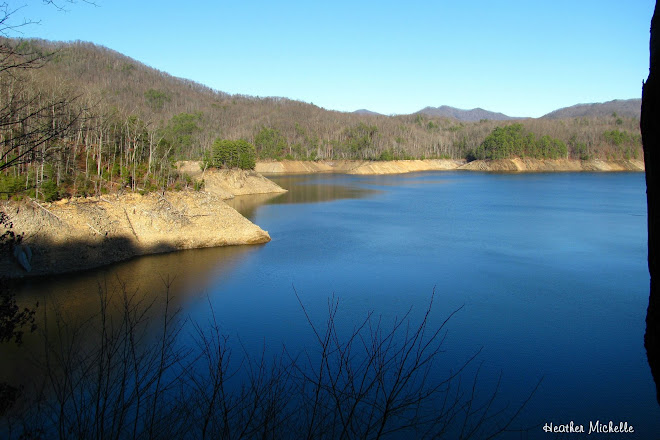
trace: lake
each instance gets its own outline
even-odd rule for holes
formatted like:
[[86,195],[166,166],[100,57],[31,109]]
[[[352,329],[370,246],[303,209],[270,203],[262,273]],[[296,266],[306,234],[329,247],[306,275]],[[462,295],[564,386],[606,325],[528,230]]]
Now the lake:
[[[429,326],[438,326],[455,310],[444,328],[447,332],[434,374],[450,374],[478,353],[464,372],[468,389],[478,369],[478,390],[486,396],[497,390],[496,404],[510,411],[521,405],[540,381],[539,387],[510,428],[527,430],[511,438],[553,438],[542,430],[543,424],[584,424],[588,432],[590,422],[626,422],[636,430],[624,438],[652,438],[660,433],[660,411],[643,344],[649,285],[646,257],[646,201],[644,173],[491,174],[453,171],[384,176],[356,176],[329,174],[271,177],[290,192],[277,196],[243,196],[230,203],[272,235],[272,242],[258,246],[196,250],[146,257],[81,274],[27,282],[19,293],[25,301],[58,302],[74,314],[93,309],[99,301],[89,293],[101,281],[124,279],[135,290],[162,291],[162,279],[170,277],[176,305],[194,322],[207,323],[212,309],[222,329],[249,353],[278,352],[283,343],[292,352],[316,343],[296,293],[312,321],[321,328],[328,315],[328,300],[334,296],[339,302],[336,324],[340,335],[349,335],[369,312],[390,324],[410,311],[412,321],[421,319],[433,296]],[[14,352],[5,370],[26,368]]]

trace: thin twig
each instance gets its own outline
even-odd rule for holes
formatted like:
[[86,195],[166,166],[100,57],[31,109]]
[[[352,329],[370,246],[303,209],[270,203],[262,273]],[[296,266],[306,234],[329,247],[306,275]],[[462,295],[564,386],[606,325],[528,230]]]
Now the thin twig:
[[32,203],[46,212],[60,221],[60,222],[65,223],[61,218],[43,206],[38,203],[34,200],[32,200]]
[[96,233],[100,235],[104,235],[103,234],[88,223],[85,224]]

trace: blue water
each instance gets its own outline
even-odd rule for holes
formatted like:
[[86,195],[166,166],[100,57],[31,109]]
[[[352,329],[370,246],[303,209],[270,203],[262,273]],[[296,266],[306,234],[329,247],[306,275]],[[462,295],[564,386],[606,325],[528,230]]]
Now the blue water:
[[[209,319],[212,307],[224,333],[241,342],[234,348],[257,356],[264,350],[277,354],[284,343],[290,352],[316,347],[314,335],[296,297],[296,291],[313,323],[321,328],[328,315],[328,300],[333,296],[339,300],[337,323],[340,334],[347,335],[371,311],[387,325],[411,310],[412,320],[422,317],[434,292],[430,326],[438,326],[453,312],[460,309],[446,324],[447,334],[434,373],[443,378],[481,351],[464,372],[465,386],[470,387],[479,369],[477,392],[484,397],[497,390],[496,406],[511,415],[541,380],[539,388],[510,428],[528,430],[510,438],[553,438],[542,430],[543,423],[564,424],[573,421],[588,427],[590,422],[628,422],[636,431],[624,438],[657,438],[660,432],[660,411],[643,344],[649,283],[646,261],[646,207],[644,174],[638,173],[487,174],[458,172],[435,172],[392,176],[355,176],[324,174],[273,178],[290,192],[270,199],[242,200],[246,216],[271,234],[272,242],[262,246],[198,250],[144,258],[65,279],[66,289],[86,292],[102,273],[139,281],[141,289],[154,289],[162,276],[175,277],[173,289],[183,313],[202,325]],[[71,304],[96,301],[81,292]]]
[[[320,324],[327,313],[327,298],[333,294],[340,298],[340,317],[347,330],[370,310],[391,320],[413,307],[413,313],[423,312],[435,288],[433,314],[436,325],[459,307],[464,306],[449,322],[443,360],[448,368],[456,368],[480,348],[480,386],[490,391],[501,373],[498,401],[514,407],[523,401],[541,378],[541,386],[516,422],[518,427],[575,422],[588,426],[590,421],[627,421],[635,427],[638,438],[651,438],[660,430],[660,413],[643,345],[649,279],[646,264],[646,211],[644,175],[640,173],[494,174],[448,172],[379,177],[357,177],[341,175],[318,175],[296,180],[289,188],[291,192],[306,185],[333,185],[372,190],[365,197],[293,204],[272,202],[252,211],[252,220],[270,233],[273,241],[247,257],[230,275],[210,282],[208,293],[216,310],[222,310],[224,326],[248,344],[287,342],[287,346],[314,343],[293,291],[294,287],[313,316]],[[204,317],[208,305],[189,304],[192,317]],[[528,432],[530,438],[545,435],[539,427]]]

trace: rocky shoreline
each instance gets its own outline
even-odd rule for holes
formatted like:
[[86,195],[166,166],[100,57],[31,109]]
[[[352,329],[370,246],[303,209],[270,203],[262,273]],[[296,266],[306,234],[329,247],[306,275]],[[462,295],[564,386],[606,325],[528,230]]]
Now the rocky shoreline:
[[597,159],[584,161],[580,160],[562,159],[526,159],[516,158],[514,159],[480,160],[470,162],[460,167],[461,170],[496,172],[597,172],[614,172],[627,171],[644,172],[645,168],[643,160],[618,160],[606,161]]
[[546,159],[516,159],[480,160],[469,162],[462,160],[438,159],[381,161],[319,161],[313,162],[299,161],[257,162],[255,170],[268,174],[296,174],[324,172],[366,175],[374,175],[397,174],[413,172],[444,170],[458,170],[492,172],[565,172],[588,171],[634,171],[643,172],[645,169],[643,160],[620,160],[610,161],[598,160]]
[[130,193],[60,201],[48,204],[35,201],[3,203],[2,210],[11,218],[14,232],[23,234],[22,248],[16,251],[19,257],[4,255],[0,261],[0,273],[10,278],[21,278],[70,272],[102,266],[137,256],[197,248],[265,243],[270,241],[270,235],[222,201],[236,195],[286,191],[257,173],[235,170],[206,171],[203,179],[211,183],[207,190],[141,194]]
[[138,256],[187,249],[233,245],[258,244],[270,241],[268,232],[255,225],[223,201],[239,195],[256,194],[276,194],[286,191],[256,171],[275,174],[318,173],[341,173],[361,175],[379,175],[438,170],[459,170],[489,172],[515,172],[644,171],[644,163],[640,160],[612,161],[593,160],[589,161],[569,160],[503,159],[469,162],[454,160],[366,161],[328,161],[308,162],[300,161],[258,162],[255,171],[233,170],[202,170],[198,162],[182,162],[178,164],[179,171],[205,183],[202,191],[187,190],[178,192],[140,194],[130,193],[83,199],[64,200],[49,204],[33,201],[19,203],[6,201],[1,207],[13,223],[15,232],[24,234],[23,246],[15,250],[15,255],[4,255],[0,261],[0,273],[10,278],[19,278],[64,273],[98,267]]
[[396,174],[421,171],[448,170],[456,169],[465,164],[465,160],[433,159],[425,160],[409,160],[375,161],[342,160],[332,161],[300,161],[256,162],[255,171],[266,174],[294,174],[317,173],[339,173],[365,175],[373,175]]

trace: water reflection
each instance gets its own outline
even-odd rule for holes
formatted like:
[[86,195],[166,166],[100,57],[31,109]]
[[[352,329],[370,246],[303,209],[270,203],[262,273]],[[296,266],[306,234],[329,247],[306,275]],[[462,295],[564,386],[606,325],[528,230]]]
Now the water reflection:
[[254,219],[258,207],[267,204],[287,204],[324,202],[343,199],[357,199],[367,197],[380,191],[355,186],[355,179],[350,176],[330,176],[330,183],[323,182],[323,177],[316,175],[285,175],[269,176],[276,184],[290,191],[279,194],[262,194],[238,196],[225,202],[247,218]]
[[[234,246],[188,250],[164,254],[140,257],[102,268],[73,274],[40,278],[17,283],[14,287],[21,307],[31,307],[38,302],[37,317],[38,333],[54,334],[57,328],[56,319],[58,315],[64,316],[68,325],[75,326],[100,313],[101,293],[109,295],[109,318],[119,322],[123,316],[122,303],[123,292],[146,305],[150,305],[149,314],[146,319],[157,319],[163,316],[165,300],[168,290],[171,300],[169,305],[170,311],[182,309],[190,302],[202,301],[210,287],[222,284],[225,277],[252,254],[260,249],[263,245],[249,246]],[[32,380],[39,372],[34,360],[42,350],[42,342],[38,334],[26,334],[24,338],[24,344],[18,348],[13,344],[0,344],[0,376],[11,383],[21,383]]]
[[[627,419],[650,438],[658,426],[657,412],[639,342],[646,288],[642,177],[636,174],[486,175],[454,172],[390,177],[326,175],[277,177],[278,182],[291,191],[285,195],[236,198],[233,203],[271,233],[274,242],[258,247],[191,251],[133,260],[118,266],[147,265],[144,270],[127,267],[122,274],[132,280],[131,286],[163,295],[161,274],[176,276],[174,287],[181,292],[177,300],[194,322],[208,323],[211,304],[225,332],[241,337],[235,352],[261,353],[265,344],[277,351],[283,342],[294,352],[315,342],[291,289],[294,285],[316,322],[327,314],[328,296],[336,292],[345,307],[337,323],[339,332],[350,332],[370,309],[387,319],[426,302],[432,287],[438,285],[435,306],[445,313],[464,305],[466,312],[451,323],[445,360],[450,367],[474,354],[475,347],[483,347],[484,368],[479,378],[488,388],[497,383],[499,371],[505,378],[499,395],[514,405],[527,395],[542,374],[545,381],[518,425],[529,426],[541,420]],[[97,305],[95,276],[88,287],[81,289],[81,299]],[[299,202],[258,210],[259,205]],[[347,198],[367,197],[356,204]],[[341,198],[337,203],[311,204]],[[210,303],[203,296],[208,287]],[[371,189],[382,191],[373,198]]]

